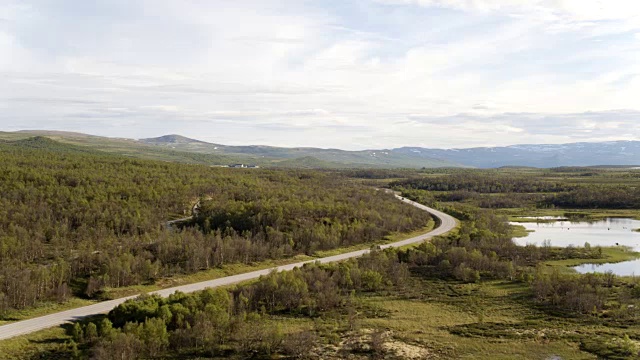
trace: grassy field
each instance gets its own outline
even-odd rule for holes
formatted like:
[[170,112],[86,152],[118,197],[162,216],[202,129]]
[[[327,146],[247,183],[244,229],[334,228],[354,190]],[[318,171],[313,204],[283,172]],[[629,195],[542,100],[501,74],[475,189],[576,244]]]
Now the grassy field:
[[[595,355],[586,351],[587,344],[596,343],[603,347],[625,341],[625,335],[634,336],[640,330],[625,325],[613,326],[595,317],[576,317],[563,315],[538,305],[531,301],[526,284],[503,281],[488,281],[480,283],[466,284],[437,279],[419,278],[400,295],[378,294],[360,297],[368,306],[379,309],[378,316],[362,319],[362,326],[366,328],[380,328],[390,330],[394,338],[405,343],[423,348],[430,358],[453,359],[597,359]],[[638,344],[632,341],[630,346],[638,348]]]
[[55,303],[49,302],[43,303],[36,307],[29,309],[9,311],[0,318],[0,326],[13,322],[46,315],[79,307],[86,306],[96,303],[98,301],[76,298],[72,298],[64,303]]
[[[517,330],[522,328],[522,324],[534,318],[544,318],[545,314],[533,310],[519,298],[527,287],[505,282],[488,282],[480,284],[459,284],[438,280],[416,280],[416,285],[403,296],[390,299],[383,296],[373,296],[363,299],[371,306],[379,308],[386,315],[382,317],[363,319],[363,326],[390,329],[394,337],[406,343],[422,347],[434,358],[453,359],[548,359],[554,356],[559,356],[564,359],[595,359],[595,357],[579,350],[578,344],[566,340],[546,333],[548,328],[558,325],[544,320],[537,322],[535,327],[528,323],[526,334]],[[474,331],[473,329],[491,327],[502,329],[500,333]]]
[[9,340],[0,341],[0,359],[5,360],[25,360],[38,358],[43,359],[56,359],[46,355],[66,346],[66,342],[71,339],[65,327],[55,327],[24,336],[17,337]]

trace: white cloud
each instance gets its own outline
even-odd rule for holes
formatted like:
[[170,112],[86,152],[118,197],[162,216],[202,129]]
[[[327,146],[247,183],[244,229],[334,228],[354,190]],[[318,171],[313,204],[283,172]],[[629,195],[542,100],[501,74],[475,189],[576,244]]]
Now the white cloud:
[[563,18],[578,21],[590,21],[609,20],[632,19],[640,16],[640,4],[634,1],[624,0],[377,0],[378,2],[388,4],[420,5],[426,7],[436,7],[457,9],[465,11],[498,12],[521,15],[529,12],[531,16],[548,15],[542,19],[554,19]]
[[[445,146],[538,140],[542,142],[571,141],[570,128],[609,138],[616,132],[640,135],[628,121],[609,122],[605,116],[590,120],[590,127],[563,115],[592,111],[611,116],[611,109],[636,109],[640,84],[638,8],[630,2],[465,0],[397,0],[346,2],[335,8],[324,3],[287,0],[210,1],[144,0],[101,0],[78,6],[76,1],[61,1],[54,6],[46,0],[31,0],[28,5],[0,7],[0,64],[0,73],[6,86],[0,86],[0,129],[57,127],[118,136],[146,137],[175,131],[220,143],[267,143],[277,145],[307,145],[358,148],[390,147],[416,144]],[[541,115],[515,118],[536,122],[544,121],[551,130],[546,132],[503,118],[509,113]],[[459,113],[471,118],[460,123]],[[294,135],[283,132],[288,126]],[[627,116],[637,121],[636,113]]]

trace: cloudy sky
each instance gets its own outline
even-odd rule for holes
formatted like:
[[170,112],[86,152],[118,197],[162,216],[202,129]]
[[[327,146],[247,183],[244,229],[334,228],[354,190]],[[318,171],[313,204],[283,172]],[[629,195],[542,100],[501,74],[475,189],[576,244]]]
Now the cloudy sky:
[[217,143],[333,147],[353,149],[411,146],[443,147],[640,139],[640,1],[630,0],[183,0],[0,0],[0,130],[51,129],[84,132],[99,135],[138,138],[175,133]]

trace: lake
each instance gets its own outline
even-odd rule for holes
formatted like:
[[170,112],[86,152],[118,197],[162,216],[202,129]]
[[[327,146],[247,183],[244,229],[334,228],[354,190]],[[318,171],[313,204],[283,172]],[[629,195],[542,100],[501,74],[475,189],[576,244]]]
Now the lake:
[[584,264],[579,266],[573,267],[576,271],[583,274],[586,273],[593,273],[591,272],[604,273],[610,271],[617,275],[623,276],[627,276],[640,275],[640,258],[635,260],[627,261],[617,263],[595,264]]
[[[511,224],[524,226],[529,231],[533,230],[527,237],[513,239],[519,245],[535,244],[540,247],[546,239],[550,242],[551,246],[564,247],[571,245],[581,248],[587,242],[592,246],[600,246],[607,247],[619,245],[629,247],[636,251],[640,251],[640,233],[632,230],[640,228],[640,221],[626,218],[610,218],[599,221],[586,221],[574,222],[563,219],[559,221],[548,222],[549,218],[545,218],[546,222],[528,222],[522,223],[513,221]],[[613,271],[615,274],[622,275],[640,274],[640,259],[611,264],[586,264],[574,268],[580,273]]]

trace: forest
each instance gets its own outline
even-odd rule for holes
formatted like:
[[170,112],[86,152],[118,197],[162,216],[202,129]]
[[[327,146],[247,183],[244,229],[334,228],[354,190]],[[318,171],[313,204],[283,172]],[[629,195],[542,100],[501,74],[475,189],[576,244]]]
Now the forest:
[[[10,310],[28,308],[47,301],[63,302],[71,297],[100,298],[102,289],[149,283],[160,278],[191,273],[233,263],[248,264],[267,259],[276,259],[368,242],[394,232],[410,231],[424,227],[430,219],[427,213],[396,201],[391,194],[356,185],[344,178],[321,172],[218,168],[134,159],[92,151],[42,138],[34,138],[14,143],[0,143],[0,258],[0,315]],[[195,219],[168,225],[168,220],[189,216],[194,204],[200,204]]]
[[[466,214],[471,221],[465,222],[458,233],[445,236],[409,249],[376,251],[357,259],[326,265],[312,264],[289,272],[273,273],[254,282],[225,289],[211,289],[191,294],[176,293],[166,298],[155,296],[142,296],[118,306],[106,316],[90,321],[75,323],[68,331],[70,339],[56,354],[78,358],[109,359],[114,357],[127,359],[200,357],[209,358],[285,357],[303,359],[319,358],[333,344],[336,359],[356,355],[372,358],[385,358],[394,354],[386,345],[382,331],[364,332],[361,328],[362,317],[389,317],[367,306],[366,299],[375,293],[388,298],[412,298],[425,281],[445,280],[450,283],[473,284],[495,281],[501,281],[522,287],[531,306],[540,307],[547,317],[567,317],[586,322],[602,322],[610,329],[618,329],[627,335],[620,344],[608,344],[605,337],[594,337],[590,334],[566,337],[562,340],[578,341],[584,350],[611,358],[626,358],[638,350],[624,339],[640,337],[640,330],[628,327],[640,319],[640,282],[621,278],[608,274],[577,277],[544,270],[542,263],[547,260],[570,257],[585,258],[602,257],[602,248],[583,248],[567,251],[554,248],[520,247],[511,242],[511,229],[496,215],[485,210],[476,210]],[[498,324],[479,322],[471,325],[452,327],[449,331],[460,336],[502,336]],[[284,327],[282,323],[304,321],[302,326]],[[334,321],[338,326],[328,331],[325,325]]]
[[3,167],[0,173],[2,187],[0,280],[3,311],[31,307],[43,301],[64,301],[71,296],[100,298],[104,288],[152,282],[158,279],[236,263],[249,263],[368,243],[392,233],[421,229],[431,220],[428,214],[400,202],[378,188],[389,187],[418,202],[437,208],[461,220],[456,231],[409,248],[374,250],[361,258],[330,264],[311,263],[292,271],[268,274],[255,281],[188,294],[176,293],[166,298],[143,294],[104,314],[0,344],[0,357],[27,359],[44,358],[64,359],[281,358],[297,359],[470,358],[510,359],[514,358],[609,359],[637,358],[640,353],[640,279],[609,274],[576,274],[555,263],[570,260],[585,262],[639,256],[627,250],[586,245],[582,247],[518,246],[512,240],[516,233],[504,214],[535,209],[590,215],[596,211],[637,211],[638,172],[616,169],[514,169],[482,170],[458,169],[317,171],[226,169],[140,160],[91,152],[37,138],[25,144],[0,144]]
[[435,201],[446,202],[466,202],[484,208],[522,208],[526,207],[547,208],[592,209],[636,209],[640,207],[640,173],[623,169],[591,168],[558,168],[529,170],[513,169],[481,170],[457,170],[451,169],[445,174],[441,171],[430,171],[429,176],[414,176],[392,182],[390,186],[407,191],[416,190],[431,191]]

